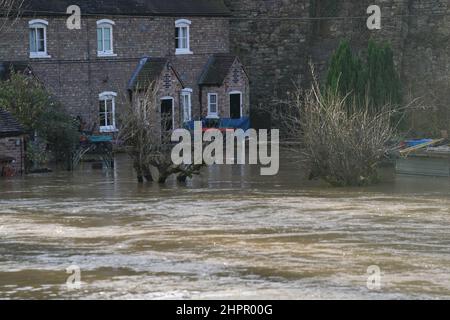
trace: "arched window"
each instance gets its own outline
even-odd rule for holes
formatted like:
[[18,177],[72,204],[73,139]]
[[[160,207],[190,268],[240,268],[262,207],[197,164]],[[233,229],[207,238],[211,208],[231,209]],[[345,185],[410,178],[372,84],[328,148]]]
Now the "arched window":
[[117,131],[116,126],[115,112],[116,102],[117,93],[113,92],[104,92],[99,95],[99,122],[100,132],[112,132]]
[[37,19],[29,22],[30,36],[29,34],[30,46],[30,58],[50,58],[47,52],[47,32],[48,22],[45,20]]
[[175,21],[175,43],[176,53],[177,55],[184,54],[193,54],[190,50],[190,29],[191,21],[190,21],[186,19],[182,19]]
[[101,57],[115,56],[114,52],[113,41],[113,26],[116,24],[112,20],[105,19],[97,21],[97,46],[98,56]]

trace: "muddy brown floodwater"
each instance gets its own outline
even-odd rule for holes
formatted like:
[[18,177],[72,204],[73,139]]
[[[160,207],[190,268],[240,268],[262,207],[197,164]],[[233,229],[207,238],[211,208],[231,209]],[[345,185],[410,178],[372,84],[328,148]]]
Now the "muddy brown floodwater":
[[[75,173],[62,172],[0,180],[0,298],[137,299],[363,299],[450,298],[450,179],[397,176],[386,170],[382,184],[368,188],[337,189],[306,181],[297,160],[284,158],[279,176],[261,177],[257,166],[212,167],[206,170],[204,175],[183,186],[171,180],[164,187],[154,184],[138,185],[126,157],[121,156],[116,159],[116,168],[113,172],[91,170],[88,164]],[[381,289],[375,292],[367,288],[367,268],[373,264],[381,269]],[[73,265],[80,267],[81,287],[73,290],[66,286],[66,268]]]

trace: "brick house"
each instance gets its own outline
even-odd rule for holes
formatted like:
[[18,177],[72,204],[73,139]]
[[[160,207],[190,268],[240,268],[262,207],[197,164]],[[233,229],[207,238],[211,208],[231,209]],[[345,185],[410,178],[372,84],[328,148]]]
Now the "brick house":
[[0,109],[0,176],[11,176],[21,174],[24,172],[24,130],[20,124],[12,117],[10,113],[4,110]]
[[[244,118],[249,116],[249,84],[248,77],[239,59],[229,53],[229,24],[230,12],[221,0],[146,0],[68,1],[25,0],[25,10],[21,18],[10,31],[3,33],[0,48],[0,61],[14,61],[28,64],[36,76],[63,104],[74,117],[80,117],[90,128],[103,133],[117,132],[121,107],[130,96],[128,91],[135,81],[142,78],[138,73],[152,71],[153,66],[161,73],[151,74],[161,81],[161,107],[156,113],[172,113],[175,127],[180,127],[185,121],[206,118]],[[66,13],[68,6],[77,4],[81,10],[81,29],[70,30],[66,24],[70,14]]]

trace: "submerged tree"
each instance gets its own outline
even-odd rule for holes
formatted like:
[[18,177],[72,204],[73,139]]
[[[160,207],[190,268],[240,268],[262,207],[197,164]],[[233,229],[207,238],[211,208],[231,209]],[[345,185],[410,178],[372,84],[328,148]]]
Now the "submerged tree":
[[139,94],[139,99],[135,99],[126,104],[121,117],[121,128],[119,137],[127,148],[129,156],[132,158],[135,171],[139,182],[143,182],[145,177],[148,181],[156,181],[160,183],[165,183],[168,178],[173,175],[177,175],[177,180],[183,182],[189,177],[200,174],[200,170],[205,165],[175,165],[172,161],[171,156],[173,145],[170,140],[171,136],[171,130],[164,129],[172,126],[166,125],[173,120],[166,118],[161,118],[160,121],[156,121],[159,107],[157,98],[159,89],[156,84],[152,83],[143,90],[136,89],[134,92]]

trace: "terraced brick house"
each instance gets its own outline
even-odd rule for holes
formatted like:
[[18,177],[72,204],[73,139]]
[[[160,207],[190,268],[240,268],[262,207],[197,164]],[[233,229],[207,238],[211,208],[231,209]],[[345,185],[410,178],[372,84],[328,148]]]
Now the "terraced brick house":
[[[74,117],[80,117],[87,126],[100,133],[114,133],[120,130],[119,115],[122,107],[130,97],[129,91],[142,79],[160,82],[159,110],[155,110],[155,114],[170,113],[173,118],[173,127],[177,128],[190,121],[204,119],[246,119],[249,115],[249,83],[248,76],[238,57],[230,54],[229,39],[229,24],[230,12],[221,0],[118,0],[90,1],[86,0],[66,1],[25,0],[23,16],[11,29],[1,35],[0,50],[0,60],[3,64],[16,63],[29,65],[35,75],[63,104]],[[67,26],[67,8],[71,5],[78,5],[81,9],[81,29],[70,30]]]

